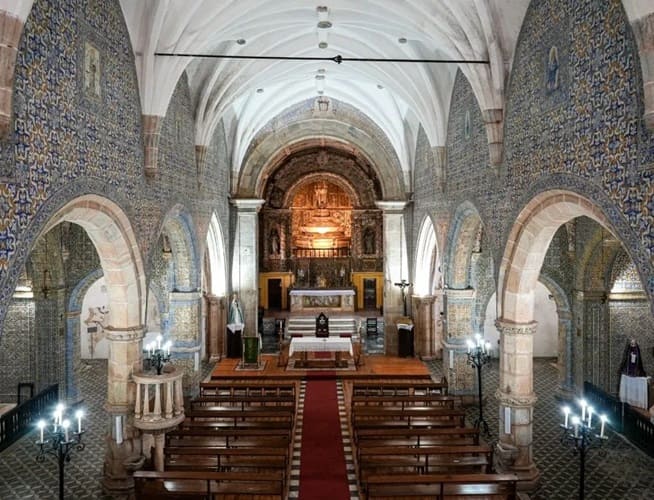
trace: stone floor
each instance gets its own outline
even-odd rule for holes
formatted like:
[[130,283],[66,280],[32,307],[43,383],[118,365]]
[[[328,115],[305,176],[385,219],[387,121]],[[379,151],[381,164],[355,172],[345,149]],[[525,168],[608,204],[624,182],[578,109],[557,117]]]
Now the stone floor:
[[[557,384],[557,372],[552,360],[534,360],[534,384],[538,400],[534,413],[534,459],[542,475],[541,486],[530,496],[534,500],[567,500],[578,497],[579,458],[569,446],[560,443],[560,424],[562,420],[559,403],[554,397]],[[624,440],[621,436],[611,432],[610,438],[603,448],[591,450],[588,455],[586,470],[586,500],[644,500],[654,498],[654,460]],[[71,461],[65,467],[66,498],[77,500],[102,498],[100,484],[105,447],[104,442],[108,421],[103,409],[106,395],[107,361],[95,360],[89,362],[80,383],[80,390],[89,415],[85,437],[86,449],[73,454]],[[58,490],[58,468],[54,458],[48,457],[42,464],[37,461],[36,431],[28,435],[0,454],[0,500],[29,499],[43,500],[57,498]],[[494,361],[483,368],[483,393],[485,397],[484,415],[490,427],[492,441],[497,439],[498,419],[498,405],[493,396],[498,384],[498,363]],[[435,375],[441,376],[441,362],[431,362],[430,367]],[[477,407],[468,409],[468,421],[473,422],[477,417]],[[209,373],[212,366],[203,366],[203,374]]]

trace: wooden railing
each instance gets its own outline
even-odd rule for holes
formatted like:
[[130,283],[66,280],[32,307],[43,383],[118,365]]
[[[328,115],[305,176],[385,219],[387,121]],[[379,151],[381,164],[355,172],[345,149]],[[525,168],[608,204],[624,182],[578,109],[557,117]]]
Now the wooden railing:
[[597,412],[605,412],[608,417],[610,425],[617,431],[622,433],[632,443],[651,456],[654,456],[654,424],[647,418],[635,410],[627,403],[623,403],[616,397],[607,393],[601,389],[588,382],[584,382],[584,396],[595,408]]
[[5,449],[32,429],[34,422],[54,406],[58,399],[58,384],[54,384],[45,389],[32,398],[22,403],[6,413],[0,416],[0,451]]

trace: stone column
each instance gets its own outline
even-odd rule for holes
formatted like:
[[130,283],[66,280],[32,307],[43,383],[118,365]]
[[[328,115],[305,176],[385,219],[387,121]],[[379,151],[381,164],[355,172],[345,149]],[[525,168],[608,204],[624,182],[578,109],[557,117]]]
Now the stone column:
[[396,356],[398,352],[398,340],[397,329],[395,325],[397,319],[403,316],[403,305],[401,289],[393,284],[408,278],[409,274],[406,241],[404,227],[404,209],[407,203],[403,201],[380,201],[376,203],[377,207],[383,211],[383,242],[384,264],[384,310],[385,332],[385,346],[386,354]]
[[572,331],[572,314],[568,311],[559,312],[559,351],[558,355],[559,383],[560,383],[559,392],[564,397],[569,398],[574,395],[573,364],[573,348],[572,344],[573,340]]
[[12,110],[12,103],[15,68],[18,46],[24,25],[24,21],[12,13],[5,11],[0,11],[0,138],[4,138],[8,137],[11,120]]
[[257,320],[259,295],[258,284],[258,212],[265,200],[259,199],[234,199],[230,201],[237,209],[237,219],[234,242],[232,265],[232,289],[239,295],[245,323],[243,336],[255,336],[257,332]]
[[501,165],[503,158],[503,111],[500,107],[495,109],[486,109],[482,111],[482,118],[486,128],[489,151],[489,158],[491,166],[497,166]]
[[158,149],[161,132],[161,128],[163,121],[163,117],[156,115],[142,115],[144,142],[144,171],[147,178],[155,178],[158,174]]
[[[436,341],[434,328],[435,328],[434,308],[435,296],[413,296],[413,302],[415,306],[414,316],[415,328],[415,335],[414,339],[415,345],[415,354],[424,360],[432,360],[435,356]],[[438,346],[440,349],[440,339],[438,339]]]
[[[66,399],[69,401],[77,401],[79,396],[78,389],[79,368],[81,364],[81,352],[79,348],[80,344],[80,322],[81,310],[75,310],[66,312],[66,354],[65,369],[66,391]],[[77,344],[75,341],[77,336]]]
[[436,146],[431,148],[434,161],[434,180],[436,192],[443,192],[445,188],[446,184],[447,160],[447,150],[446,146]]
[[473,337],[472,319],[476,294],[475,289],[459,289],[449,288],[444,290],[444,336],[445,340],[443,344],[444,372],[447,376],[449,393],[461,396],[466,400],[473,401],[477,394],[475,373],[473,367],[467,363],[467,349],[466,340]]
[[140,438],[140,431],[134,427],[135,385],[132,379],[132,374],[140,370],[142,363],[142,340],[145,332],[142,326],[124,329],[118,329],[110,326],[105,329],[106,337],[109,342],[108,381],[108,390],[105,408],[110,417],[110,435],[107,439],[107,447],[104,466],[104,476],[102,482],[105,493],[113,498],[126,498],[133,494],[134,485],[130,465],[142,459],[142,444]]
[[534,463],[532,445],[533,409],[537,399],[533,391],[533,336],[536,330],[537,322],[515,323],[499,319],[495,322],[500,334],[500,363],[499,388],[495,394],[499,402],[499,441],[497,445],[498,472],[515,473],[520,479],[520,489],[530,490],[536,487],[539,477],[539,473]]

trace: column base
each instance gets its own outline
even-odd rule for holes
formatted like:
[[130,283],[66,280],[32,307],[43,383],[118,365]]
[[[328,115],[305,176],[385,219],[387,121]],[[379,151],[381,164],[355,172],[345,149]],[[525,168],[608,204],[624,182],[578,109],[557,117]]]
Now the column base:
[[134,481],[132,475],[134,471],[140,469],[143,465],[145,457],[140,454],[140,446],[135,447],[131,440],[127,440],[119,445],[114,441],[109,439],[107,444],[108,448],[105,458],[103,476],[101,483],[103,492],[105,495],[115,500],[131,500],[135,498]]
[[496,456],[496,473],[515,474],[518,478],[518,482],[517,487],[518,491],[523,491],[527,492],[535,490],[538,486],[540,481],[540,473],[533,462],[525,465],[518,465],[514,463],[518,455],[518,448],[510,444],[499,442],[496,446],[495,450]]

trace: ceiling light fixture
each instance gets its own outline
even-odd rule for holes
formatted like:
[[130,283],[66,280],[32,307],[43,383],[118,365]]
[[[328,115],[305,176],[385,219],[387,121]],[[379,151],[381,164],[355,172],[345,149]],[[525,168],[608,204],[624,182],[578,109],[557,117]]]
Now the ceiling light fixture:
[[328,47],[328,43],[326,42],[320,42],[318,45],[319,48],[322,49],[326,49]]
[[259,88],[255,91],[260,94],[264,92],[264,89],[263,88]]
[[320,21],[317,23],[317,27],[320,29],[328,29],[332,27],[332,23],[329,21],[323,20],[325,21]]
[[238,45],[244,45],[246,44],[246,40],[242,38],[239,39],[237,39],[236,42]]
[[331,61],[340,64],[344,62],[362,62],[391,63],[445,64],[481,64],[490,65],[489,60],[485,59],[422,59],[394,58],[368,58],[346,57],[339,55],[331,57],[293,56],[259,56],[228,54],[207,54],[185,53],[175,53],[155,52],[154,56],[167,57],[178,57],[201,58],[249,60],[295,61]]
[[398,38],[398,43],[402,44],[406,44],[407,42],[407,38],[403,37],[399,37],[401,38]]

